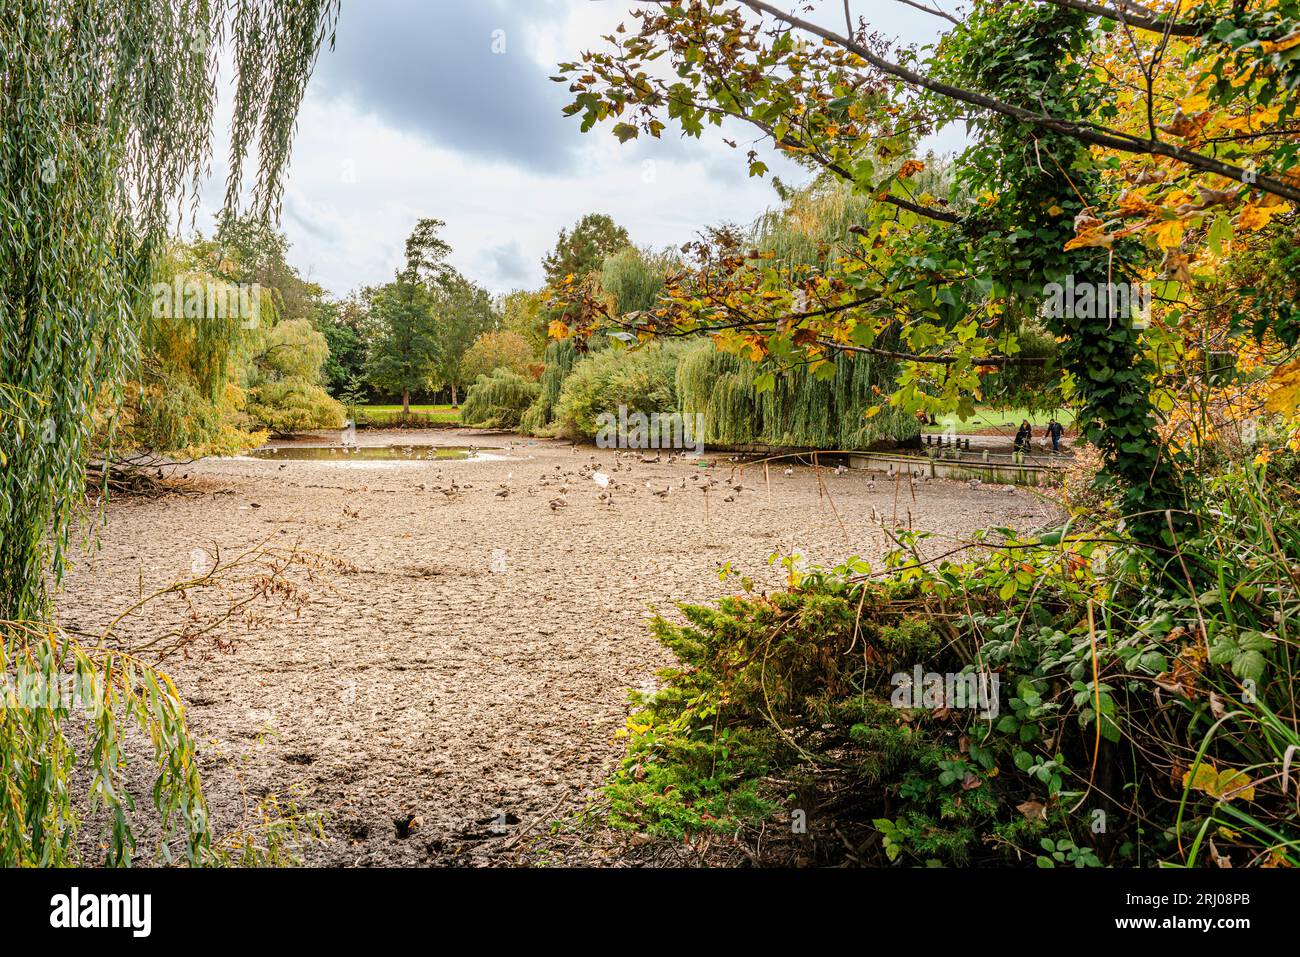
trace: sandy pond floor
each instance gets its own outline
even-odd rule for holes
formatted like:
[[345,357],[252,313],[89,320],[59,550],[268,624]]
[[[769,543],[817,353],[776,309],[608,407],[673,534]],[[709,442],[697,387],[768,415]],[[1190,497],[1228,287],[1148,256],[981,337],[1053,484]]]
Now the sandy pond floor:
[[[98,548],[73,563],[60,604],[63,624],[96,634],[137,594],[190,576],[194,549],[231,553],[268,539],[280,549],[295,546],[341,559],[305,585],[311,599],[296,616],[271,608],[264,628],[228,627],[232,650],[201,645],[166,665],[186,699],[190,724],[199,739],[207,795],[219,827],[234,827],[260,795],[291,795],[301,809],[327,812],[327,839],[308,848],[306,863],[326,865],[400,865],[498,861],[531,825],[582,807],[620,753],[614,736],[628,714],[627,688],[652,686],[654,671],[670,661],[645,628],[650,608],[672,613],[674,601],[703,602],[737,588],[718,580],[724,562],[766,587],[778,584],[782,573],[767,564],[774,550],[796,548],[815,563],[833,565],[852,553],[877,560],[888,546],[872,511],[955,537],[989,525],[1041,526],[1054,511],[1032,491],[934,481],[912,489],[865,473],[823,474],[834,508],[810,468],[771,468],[770,503],[761,467],[734,473],[727,456],[705,455],[711,470],[689,460],[642,463],[640,453],[625,454],[515,437],[450,431],[400,434],[362,433],[361,443],[497,446],[485,460],[412,462],[209,460],[185,468],[203,495],[113,504]],[[165,599],[122,627],[124,637],[139,639],[171,625],[182,614],[179,601]],[[594,469],[613,478],[613,505],[600,500]],[[707,501],[699,489],[711,477],[718,480]]]

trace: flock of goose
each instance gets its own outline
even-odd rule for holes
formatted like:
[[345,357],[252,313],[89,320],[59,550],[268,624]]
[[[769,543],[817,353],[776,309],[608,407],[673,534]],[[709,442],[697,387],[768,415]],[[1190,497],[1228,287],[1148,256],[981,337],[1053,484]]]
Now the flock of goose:
[[[666,482],[662,478],[639,481],[634,476],[641,466],[691,462],[701,469],[713,469],[716,465],[686,452],[656,452],[652,455],[636,450],[615,450],[613,462],[604,467],[594,453],[576,468],[567,470],[557,464],[521,489],[528,496],[547,495],[547,505],[554,512],[568,508],[571,494],[591,483],[595,488],[597,502],[613,508],[619,495],[632,497],[644,492],[662,500],[694,488],[705,496],[706,508],[709,495],[716,490],[724,503],[736,503],[744,493],[754,491],[735,480],[742,459],[736,455],[726,459],[732,465],[727,482],[702,471]],[[895,487],[906,477],[913,492],[931,483],[932,478],[921,470],[903,471],[891,462],[883,477]],[[422,492],[438,492],[450,499],[474,489],[474,485],[453,479],[443,485],[443,473],[438,471],[435,484],[419,483],[414,487]],[[412,446],[392,447],[414,461],[438,461],[438,446]],[[511,471],[493,491],[495,497],[504,499],[520,492]],[[353,444],[335,448],[343,455],[360,454],[360,447]],[[840,464],[826,472],[835,477],[847,475],[849,468]],[[877,489],[876,476],[869,476],[865,484],[866,490],[872,492]],[[973,491],[985,485],[980,479],[970,479],[967,484]],[[479,447],[472,445],[465,450],[471,460],[480,453]],[[785,477],[795,476],[795,467],[788,465],[781,470]],[[517,443],[509,441],[507,451],[514,451]],[[571,449],[576,457],[581,450],[575,445]],[[1014,491],[1014,486],[1004,486],[1005,490]]]

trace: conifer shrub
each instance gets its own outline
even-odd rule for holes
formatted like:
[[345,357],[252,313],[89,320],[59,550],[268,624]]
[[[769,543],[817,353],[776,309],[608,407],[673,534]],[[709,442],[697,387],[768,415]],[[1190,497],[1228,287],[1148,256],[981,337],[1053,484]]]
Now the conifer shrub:
[[[726,597],[714,607],[683,606],[684,625],[656,616],[651,629],[681,660],[629,721],[627,758],[608,786],[612,824],[666,838],[706,831],[724,833],[789,860],[925,866],[955,864],[1055,867],[1130,866],[1300,866],[1294,787],[1300,782],[1300,752],[1295,695],[1300,644],[1294,625],[1300,608],[1300,495],[1285,457],[1276,468],[1241,465],[1204,481],[1203,496],[1213,504],[1196,533],[1182,535],[1163,558],[1179,575],[1151,567],[1149,552],[1114,535],[1072,525],[1022,538],[1008,528],[985,532],[978,552],[933,563],[916,562],[929,534],[898,531],[900,547],[874,577],[859,561],[791,581],[783,593]],[[996,678],[991,697],[972,708],[944,694],[915,696],[916,674]],[[794,813],[807,814],[806,836],[789,827]]]
[[941,641],[932,627],[893,608],[884,588],[856,588],[826,577],[781,593],[723,598],[716,607],[682,606],[685,625],[656,615],[651,624],[653,634],[679,657],[683,666],[662,671],[663,689],[652,695],[633,694],[640,707],[627,724],[628,756],[608,787],[613,824],[673,839],[701,830],[728,833],[781,815],[790,797],[770,784],[770,777],[803,778],[818,762],[810,756],[834,754],[841,772],[860,782],[875,782],[914,763],[937,760],[938,753],[927,735],[876,689],[900,663],[934,658]]

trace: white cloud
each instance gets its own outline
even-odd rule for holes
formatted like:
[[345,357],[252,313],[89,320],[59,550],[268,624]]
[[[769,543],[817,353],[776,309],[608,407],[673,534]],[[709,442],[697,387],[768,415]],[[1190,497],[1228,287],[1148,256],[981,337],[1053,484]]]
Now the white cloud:
[[[451,100],[422,113],[418,99],[466,97],[465,90],[433,82],[427,90],[404,90],[397,106],[366,98],[383,95],[382,83],[350,84],[324,66],[327,82],[312,85],[303,108],[285,195],[283,227],[293,247],[291,259],[306,274],[338,296],[360,285],[385,282],[399,266],[405,237],[421,216],[443,219],[456,267],[494,291],[541,285],[541,259],[560,231],[588,212],[609,212],[639,244],[660,247],[685,243],[702,226],[723,221],[747,223],[777,200],[768,180],[749,179],[743,156],[754,136],[744,128],[727,132],[742,145],[733,152],[712,128],[699,140],[680,141],[670,129],[663,140],[620,145],[604,128],[583,135],[576,120],[556,115],[520,121],[505,110],[503,123],[520,122],[518,131],[506,128],[469,146],[462,142],[465,119]],[[471,21],[472,37],[457,35],[454,15],[438,19],[444,31],[421,36],[430,59],[457,44],[486,42],[482,29],[496,11],[508,25],[506,57],[527,59],[523,65],[463,78],[465,84],[504,83],[508,87],[470,98],[481,106],[517,98],[534,106],[548,98],[512,86],[534,75],[541,84],[557,62],[601,44],[600,36],[626,17],[627,5],[573,0],[491,0]],[[361,54],[349,54],[350,70],[390,70],[374,32],[393,34],[393,50],[407,55],[410,42],[398,42],[405,25],[397,0],[366,9],[369,38]],[[932,35],[939,24],[920,13],[899,18],[910,40]],[[552,154],[560,141],[565,163],[530,163],[530,140],[541,137]],[[762,149],[773,171],[789,182],[805,181],[807,173]],[[215,206],[221,195],[219,178],[203,194]],[[438,123],[449,123],[448,135],[440,137]]]

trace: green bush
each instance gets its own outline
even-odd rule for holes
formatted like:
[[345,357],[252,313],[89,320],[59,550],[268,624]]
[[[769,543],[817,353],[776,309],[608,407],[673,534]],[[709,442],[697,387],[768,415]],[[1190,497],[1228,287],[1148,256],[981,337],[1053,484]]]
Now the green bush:
[[654,695],[632,695],[640,710],[629,719],[627,758],[607,787],[613,825],[674,839],[699,830],[731,833],[791,810],[789,796],[769,784],[768,778],[798,779],[809,771],[809,755],[834,753],[843,780],[862,786],[866,810],[857,815],[864,822],[885,806],[868,795],[884,796],[876,783],[914,768],[935,768],[945,753],[921,726],[879,694],[877,686],[898,668],[934,658],[941,644],[932,626],[898,611],[883,588],[861,588],[824,576],[769,596],[726,597],[716,607],[682,606],[688,624],[676,625],[657,615],[651,624],[655,636],[681,659],[683,666],[660,672],[665,687]]
[[[1300,491],[1283,478],[1241,467],[1206,482],[1203,527],[1157,561],[1113,535],[1068,527],[1023,540],[1006,528],[988,532],[979,558],[917,565],[928,534],[897,532],[901,548],[888,557],[881,584],[864,584],[862,562],[792,581],[790,591],[765,597],[726,598],[715,608],[684,608],[687,626],[654,619],[654,632],[683,662],[629,722],[627,760],[609,784],[611,822],[669,838],[704,829],[737,833],[794,806],[774,782],[796,782],[801,793],[819,795],[830,824],[876,850],[875,863],[1070,866],[1298,866],[1300,842],[1293,795],[1300,744],[1296,698],[1300,606]],[[980,671],[998,678],[997,712],[893,698],[888,687],[916,667],[949,675]]]
[[683,343],[651,344],[633,351],[611,348],[588,355],[576,364],[565,380],[556,405],[556,432],[566,437],[593,439],[598,431],[597,418],[606,413],[617,415],[621,406],[647,414],[675,412],[677,408],[675,382],[677,364],[686,347]]
[[537,399],[540,391],[538,384],[508,369],[496,369],[491,375],[480,375],[467,392],[461,407],[461,420],[466,425],[479,428],[510,429],[516,428],[524,414]]

